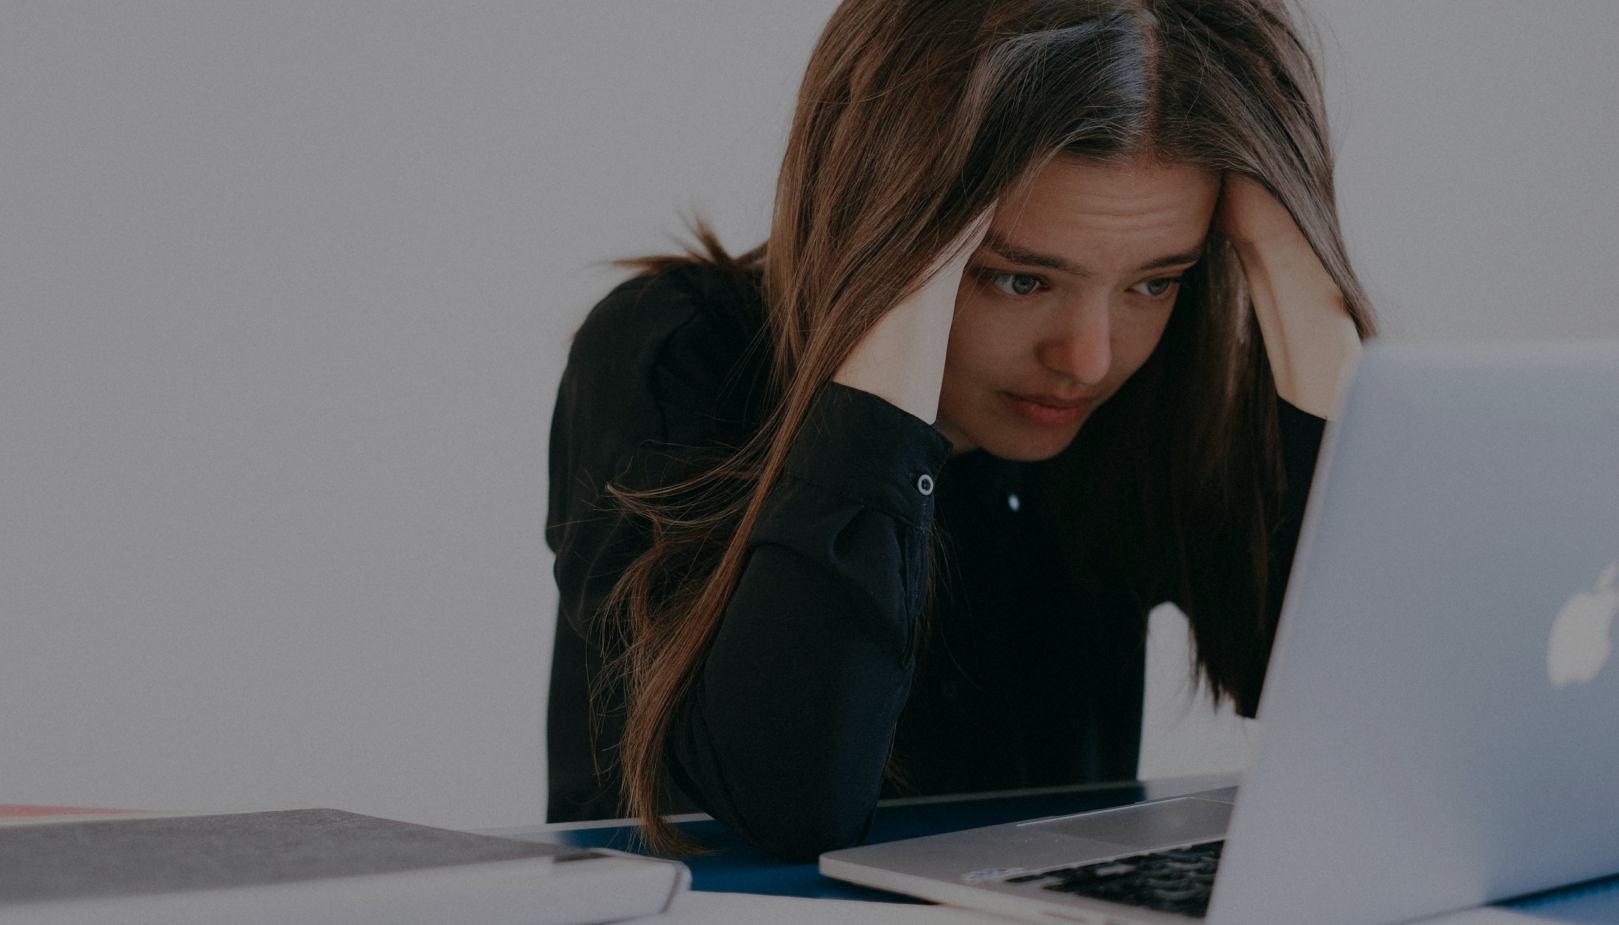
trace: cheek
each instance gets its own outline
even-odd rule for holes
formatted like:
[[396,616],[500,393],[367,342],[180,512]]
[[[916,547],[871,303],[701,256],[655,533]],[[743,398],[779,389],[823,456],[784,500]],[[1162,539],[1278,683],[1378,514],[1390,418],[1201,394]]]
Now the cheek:
[[958,308],[953,320],[947,351],[944,390],[959,392],[968,388],[988,388],[1006,378],[1006,374],[1016,366],[1024,334],[1018,328],[1013,318],[984,306],[969,303]]
[[1115,336],[1113,344],[1115,360],[1115,373],[1121,382],[1139,369],[1155,350],[1167,326],[1170,315],[1167,311],[1162,313],[1146,314],[1137,314],[1121,323],[1115,322]]

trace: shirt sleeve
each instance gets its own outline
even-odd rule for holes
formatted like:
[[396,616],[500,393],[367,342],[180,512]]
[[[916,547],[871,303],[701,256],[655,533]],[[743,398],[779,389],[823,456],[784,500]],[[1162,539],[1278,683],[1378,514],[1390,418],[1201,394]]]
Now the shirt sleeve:
[[[1278,623],[1301,531],[1326,422],[1278,398],[1278,422],[1284,467],[1284,489],[1281,506],[1270,536],[1270,556],[1265,606],[1266,625],[1273,633]],[[1241,706],[1244,715],[1254,716],[1268,663],[1268,657],[1259,660],[1251,669],[1245,689],[1253,692]]]
[[1278,399],[1278,420],[1285,475],[1284,493],[1279,518],[1272,535],[1272,576],[1278,583],[1277,592],[1269,595],[1279,613],[1280,591],[1285,590],[1300,532],[1325,428],[1326,421],[1297,408],[1284,400]]
[[[666,764],[673,781],[704,809],[772,854],[800,860],[859,840],[870,822],[894,729],[907,696],[913,664],[915,623],[927,592],[927,540],[933,517],[932,485],[951,447],[934,428],[875,396],[828,382],[819,392],[748,543],[745,569],[706,658],[678,709],[666,743]],[[647,293],[630,286],[600,305],[576,338],[553,420],[549,540],[556,553],[561,618],[606,657],[617,635],[598,617],[599,606],[629,563],[651,546],[646,526],[618,509],[605,489],[610,480],[634,489],[664,486],[713,464],[751,435],[741,410],[751,386],[736,353],[751,342],[695,303],[703,293],[658,291],[650,308]]]
[[702,670],[681,707],[669,740],[668,756],[678,782],[719,819],[775,855],[804,860],[863,837],[877,800],[890,744],[911,683],[916,624],[928,587],[926,542],[933,517],[932,483],[948,454],[950,445],[930,426],[874,396],[829,382],[820,392],[792,449],[786,469],[748,540],[748,563]]

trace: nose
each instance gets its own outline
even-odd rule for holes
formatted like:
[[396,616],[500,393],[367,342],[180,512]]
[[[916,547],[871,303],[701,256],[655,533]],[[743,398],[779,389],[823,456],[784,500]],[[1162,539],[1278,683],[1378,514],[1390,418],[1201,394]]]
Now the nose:
[[1057,326],[1038,348],[1038,358],[1045,367],[1088,387],[1099,383],[1105,378],[1111,364],[1110,318],[1106,304],[1092,304],[1087,300],[1066,307],[1057,320]]

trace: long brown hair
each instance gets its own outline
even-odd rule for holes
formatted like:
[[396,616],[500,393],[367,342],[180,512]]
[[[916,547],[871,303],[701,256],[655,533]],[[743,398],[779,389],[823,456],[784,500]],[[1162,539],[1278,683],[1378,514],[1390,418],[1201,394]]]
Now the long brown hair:
[[[622,576],[599,616],[621,634],[624,652],[600,681],[598,698],[621,686],[627,713],[619,753],[626,808],[646,821],[645,838],[656,849],[692,849],[660,815],[664,741],[676,708],[702,663],[745,565],[745,545],[814,396],[883,313],[919,285],[926,268],[980,214],[1056,155],[1122,162],[1145,156],[1254,177],[1286,204],[1340,290],[1363,337],[1373,333],[1372,315],[1347,260],[1335,211],[1332,172],[1318,73],[1292,19],[1279,0],[847,0],[834,14],[810,58],[778,184],[769,244],[733,261],[708,237],[709,259],[760,279],[773,349],[773,411],[753,439],[695,478],[649,492],[613,491],[620,504],[646,522],[655,542]],[[1281,473],[1273,379],[1231,248],[1212,233],[1205,260],[1188,275],[1158,351],[1092,420],[1052,470],[1108,486],[1087,512],[1115,529],[1106,545],[1077,536],[1071,545],[1079,575],[1101,584],[1132,562],[1148,564],[1154,585],[1120,589],[1143,614],[1158,594],[1177,594],[1192,621],[1200,664],[1215,692],[1249,706],[1258,693],[1250,667],[1269,639],[1264,613],[1269,539]]]

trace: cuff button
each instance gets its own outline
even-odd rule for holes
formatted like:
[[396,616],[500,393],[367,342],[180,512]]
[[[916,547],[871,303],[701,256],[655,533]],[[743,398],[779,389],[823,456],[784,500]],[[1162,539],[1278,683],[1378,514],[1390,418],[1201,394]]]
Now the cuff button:
[[931,495],[934,489],[934,480],[929,474],[922,474],[917,480],[916,486],[918,491],[924,496]]

